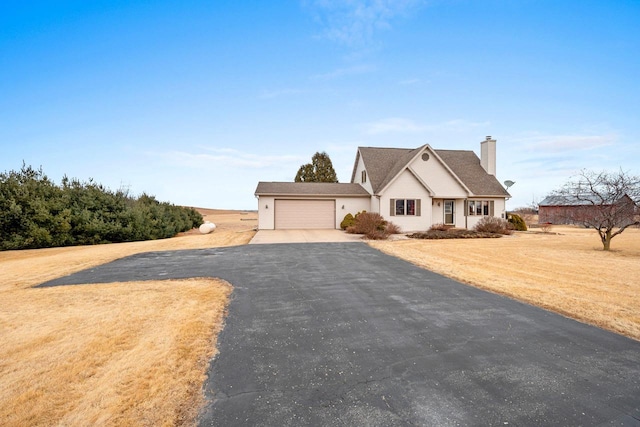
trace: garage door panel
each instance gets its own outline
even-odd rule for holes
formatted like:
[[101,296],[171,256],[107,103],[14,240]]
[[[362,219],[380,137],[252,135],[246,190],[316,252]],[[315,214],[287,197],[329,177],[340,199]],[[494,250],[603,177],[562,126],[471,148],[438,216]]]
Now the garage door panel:
[[275,229],[335,229],[335,200],[284,200],[275,200]]

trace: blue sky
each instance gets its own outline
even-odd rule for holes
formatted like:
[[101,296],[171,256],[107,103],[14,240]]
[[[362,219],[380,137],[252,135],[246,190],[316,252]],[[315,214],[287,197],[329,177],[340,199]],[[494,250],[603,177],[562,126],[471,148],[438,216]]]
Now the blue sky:
[[426,143],[437,149],[479,150],[479,143],[489,134],[498,140],[497,179],[514,181],[510,209],[540,200],[581,169],[640,171],[640,1],[418,0],[339,1],[329,0],[241,1],[4,1],[0,3],[0,171],[19,169],[23,162],[39,167],[58,184],[64,174],[84,180],[92,178],[114,190],[125,186],[134,194],[146,192],[171,203],[214,208],[257,209],[253,193],[258,181],[292,181],[300,164],[309,162],[316,150],[328,152],[341,182],[349,182],[357,146],[416,147]]

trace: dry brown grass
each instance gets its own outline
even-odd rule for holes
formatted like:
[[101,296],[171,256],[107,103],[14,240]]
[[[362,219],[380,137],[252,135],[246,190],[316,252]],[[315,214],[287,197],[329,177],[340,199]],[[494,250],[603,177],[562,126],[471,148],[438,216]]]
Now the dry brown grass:
[[154,282],[133,282],[86,286],[70,286],[50,288],[24,289],[19,292],[3,292],[3,305],[0,316],[2,346],[0,350],[0,421],[2,425],[30,426],[63,425],[85,426],[92,425],[175,425],[192,422],[202,401],[201,390],[208,361],[213,354],[212,337],[218,333],[231,287],[213,279],[191,279]]
[[612,241],[612,251],[604,253],[596,232],[592,230],[556,226],[553,231],[561,234],[519,233],[499,239],[446,240],[405,240],[389,242],[368,242],[371,246],[460,281],[554,311],[575,319],[623,334],[640,341],[640,229],[629,229]]
[[186,233],[174,239],[95,246],[0,252],[0,383],[0,425],[66,425],[75,426],[98,425],[180,425],[193,423],[202,399],[202,386],[208,361],[216,351],[215,342],[222,323],[231,288],[229,284],[209,278],[40,288],[31,288],[39,283],[132,254],[151,251],[204,248],[245,244],[252,238],[255,221],[240,221],[255,218],[255,213],[244,215],[238,212],[203,210],[206,219],[219,225],[213,234]]

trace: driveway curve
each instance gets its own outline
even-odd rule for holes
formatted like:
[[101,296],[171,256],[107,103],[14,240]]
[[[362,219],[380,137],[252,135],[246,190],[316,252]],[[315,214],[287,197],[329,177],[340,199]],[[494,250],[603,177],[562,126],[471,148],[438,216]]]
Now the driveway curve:
[[397,426],[594,425],[640,426],[640,343],[501,296],[470,287],[379,252],[362,243],[313,243],[307,244],[254,245],[226,248],[139,254],[43,284],[42,286],[167,278],[220,277],[235,286],[226,323],[218,341],[219,355],[212,361],[205,389],[209,402],[199,421],[201,426],[312,426]]

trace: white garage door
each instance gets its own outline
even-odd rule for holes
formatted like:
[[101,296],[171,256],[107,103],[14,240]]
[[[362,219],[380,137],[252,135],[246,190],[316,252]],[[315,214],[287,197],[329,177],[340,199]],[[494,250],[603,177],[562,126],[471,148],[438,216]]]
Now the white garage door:
[[275,200],[275,229],[335,229],[335,200]]

